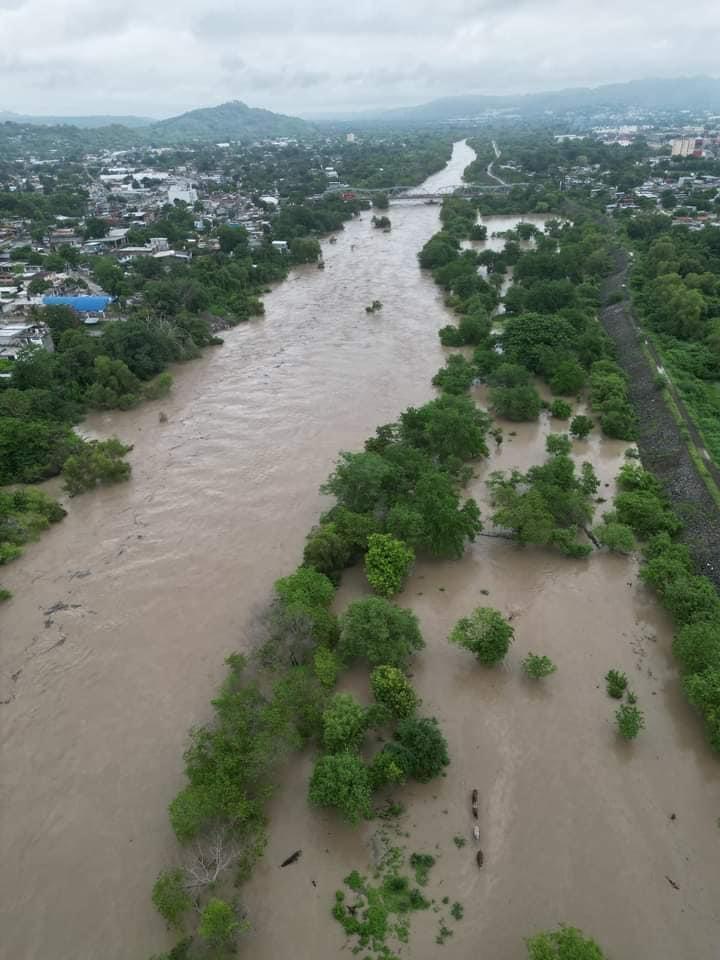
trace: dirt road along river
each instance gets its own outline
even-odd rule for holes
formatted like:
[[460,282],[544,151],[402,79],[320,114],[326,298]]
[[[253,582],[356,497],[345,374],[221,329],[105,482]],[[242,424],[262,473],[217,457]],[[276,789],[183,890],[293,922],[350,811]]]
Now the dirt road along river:
[[[69,516],[7,570],[6,584],[17,595],[0,613],[1,957],[16,960],[137,960],[166,947],[168,936],[148,901],[153,880],[176,852],[165,809],[181,782],[181,757],[189,725],[204,721],[227,653],[249,646],[248,620],[277,577],[295,567],[305,534],[324,505],[317,491],[339,450],[356,448],[377,425],[431,396],[430,377],[444,361],[436,330],[450,319],[431,280],[419,273],[415,253],[437,228],[438,206],[393,204],[391,234],[372,230],[368,213],[324,247],[326,270],[300,269],[266,297],[266,317],[227,333],[225,346],[178,370],[171,398],[132,411],[93,416],[83,429],[134,443],[132,482],[72,500]],[[615,960],[715,960],[720,939],[716,880],[720,871],[720,779],[696,719],[682,700],[669,652],[670,624],[638,583],[634,561],[598,555],[580,562],[482,537],[460,563],[419,564],[399,601],[417,610],[428,644],[414,671],[424,710],[439,716],[454,760],[441,783],[404,790],[411,849],[429,849],[439,857],[432,879],[466,910],[442,956],[521,959],[523,934],[564,919],[595,933]],[[272,806],[271,847],[243,894],[254,928],[241,951],[255,960],[335,959],[343,941],[329,913],[334,891],[350,868],[367,866],[369,828],[355,832],[308,808],[304,800],[309,759],[291,763]],[[452,623],[482,601],[512,614],[518,638],[506,668],[485,673],[445,642]],[[630,748],[616,743],[601,675],[612,665],[628,672],[647,716],[647,729]],[[520,425],[479,473],[472,490],[482,500],[488,470],[540,462],[550,424]],[[451,836],[468,832],[467,795],[478,786],[486,868],[479,874],[470,849],[456,850]],[[622,461],[623,446],[594,439],[575,446],[578,459],[590,458],[608,484]],[[559,672],[541,687],[522,681],[517,663],[530,648],[555,659]],[[460,142],[448,166],[425,185],[455,185],[474,154]],[[411,956],[423,960],[437,955],[428,915],[412,931]],[[357,572],[342,586],[341,603],[366,589]],[[297,866],[280,871],[277,864],[299,846],[305,852]],[[489,218],[490,233],[512,225],[518,218]],[[377,298],[385,307],[369,317],[363,308]]]

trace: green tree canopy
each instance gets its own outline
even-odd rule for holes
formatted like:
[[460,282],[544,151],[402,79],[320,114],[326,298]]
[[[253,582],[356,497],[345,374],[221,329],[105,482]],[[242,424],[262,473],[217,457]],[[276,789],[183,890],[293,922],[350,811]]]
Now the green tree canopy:
[[330,700],[323,714],[323,738],[324,744],[329,753],[336,753],[346,750],[352,750],[360,747],[364,739],[367,726],[365,708],[349,693],[336,693]]
[[338,645],[338,653],[347,663],[357,659],[365,659],[373,666],[388,664],[399,667],[404,665],[415,652],[424,646],[417,618],[412,611],[397,607],[385,599],[376,596],[352,602],[340,618],[340,637]]
[[482,664],[489,666],[501,662],[506,655],[514,636],[514,631],[511,625],[500,612],[490,607],[477,607],[469,617],[461,618],[454,626],[449,638],[450,642],[458,645],[472,652]]
[[316,763],[309,785],[309,799],[312,804],[322,807],[334,807],[347,820],[352,823],[357,823],[362,819],[371,817],[371,791],[369,771],[361,759],[356,753],[342,752],[323,756]]

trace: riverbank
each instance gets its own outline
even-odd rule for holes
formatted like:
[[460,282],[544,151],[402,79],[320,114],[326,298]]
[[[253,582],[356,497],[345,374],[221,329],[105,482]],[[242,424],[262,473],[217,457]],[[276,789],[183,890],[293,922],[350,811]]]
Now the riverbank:
[[[629,378],[629,395],[639,420],[638,446],[644,466],[658,476],[666,488],[675,509],[685,524],[684,539],[689,546],[700,571],[720,587],[720,511],[692,457],[682,433],[683,427],[674,417],[657,383],[658,371],[650,362],[643,348],[645,338],[633,320],[631,306],[625,298],[620,303],[608,303],[612,295],[625,290],[628,278],[628,260],[624,251],[618,251],[615,271],[603,285],[604,306],[600,314],[602,324],[616,345],[619,363]],[[698,435],[695,441],[702,443]]]

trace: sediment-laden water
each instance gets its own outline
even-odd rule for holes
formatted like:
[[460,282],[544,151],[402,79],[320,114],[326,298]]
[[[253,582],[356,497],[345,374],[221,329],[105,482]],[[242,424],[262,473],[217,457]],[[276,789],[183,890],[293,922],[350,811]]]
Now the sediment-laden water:
[[[416,253],[437,228],[439,207],[401,202],[391,207],[392,233],[372,229],[369,212],[324,246],[325,272],[303,267],[266,297],[266,316],[226,334],[224,346],[177,370],[172,396],[134,411],[92,416],[83,427],[94,435],[116,434],[134,444],[132,481],[72,500],[69,515],[3,575],[16,597],[0,611],[0,760],[2,776],[0,895],[3,913],[0,956],[19,960],[137,960],[167,946],[167,935],[149,900],[153,880],[177,852],[165,809],[182,782],[182,753],[189,725],[205,720],[228,653],[252,645],[252,612],[266,600],[273,581],[296,566],[306,533],[324,505],[318,490],[340,449],[356,449],[377,425],[432,396],[431,377],[444,361],[436,330],[451,319],[433,282],[418,271]],[[522,958],[522,935],[563,920],[581,926],[601,940],[614,960],[712,960],[720,942],[720,908],[715,894],[720,867],[720,764],[706,750],[698,721],[682,700],[670,653],[670,624],[640,585],[633,561],[601,555],[579,562],[482,536],[459,563],[419,563],[400,600],[418,612],[428,645],[413,668],[424,711],[438,716],[448,737],[453,762],[441,782],[403,789],[409,849],[435,853],[431,890],[463,902],[466,914],[443,949],[434,944],[434,915],[424,914],[413,923],[413,958]],[[310,757],[290,763],[273,804],[269,851],[242,894],[254,927],[240,951],[254,960],[332,960],[343,946],[339,928],[329,916],[334,891],[352,867],[367,868],[370,826],[355,831],[308,807],[305,796]],[[453,622],[482,602],[512,614],[518,637],[506,667],[486,672],[445,641]],[[487,471],[541,462],[550,422],[506,425],[506,442],[478,471],[471,491],[482,501]],[[634,746],[617,743],[602,677],[611,665],[629,672],[648,725]],[[574,445],[579,459],[591,459],[605,484],[617,473],[625,445],[594,439]],[[541,685],[523,681],[517,665],[529,649],[552,656],[559,672]],[[445,170],[427,181],[432,187],[457,183],[473,152],[461,142]],[[479,788],[483,872],[475,867],[468,796]],[[339,605],[366,589],[357,570],[342,586]],[[519,218],[488,218],[489,233],[511,227]],[[299,847],[303,858],[283,871],[278,864]],[[375,316],[363,310],[375,298],[385,305]],[[454,834],[468,835],[465,849],[452,844]]]

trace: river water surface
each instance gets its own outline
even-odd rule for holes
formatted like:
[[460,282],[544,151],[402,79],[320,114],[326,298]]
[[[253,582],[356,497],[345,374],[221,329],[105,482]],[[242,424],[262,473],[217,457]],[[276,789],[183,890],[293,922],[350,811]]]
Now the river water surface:
[[[375,426],[433,395],[429,380],[444,360],[436,330],[451,319],[434,284],[417,269],[416,252],[438,227],[438,206],[400,202],[391,206],[392,233],[372,230],[369,212],[324,246],[326,270],[299,269],[265,298],[266,316],[226,334],[225,345],[178,369],[172,396],[130,412],[97,415],[84,424],[92,435],[116,434],[133,445],[131,482],[72,500],[68,517],[3,574],[15,597],[1,612],[0,742],[2,770],[0,895],[3,913],[0,955],[13,960],[140,960],[169,942],[149,899],[152,882],[177,852],[165,809],[182,782],[182,753],[189,725],[205,721],[227,654],[252,644],[249,622],[277,578],[295,568],[305,535],[324,505],[318,490],[340,449],[356,449]],[[419,563],[400,600],[419,615],[427,643],[414,672],[424,711],[439,716],[454,759],[441,783],[402,790],[410,848],[435,853],[434,892],[463,902],[466,915],[443,950],[443,957],[521,960],[523,935],[564,920],[595,934],[615,960],[714,960],[720,943],[717,879],[720,869],[720,781],[696,720],[683,702],[670,658],[670,624],[638,583],[634,561],[600,555],[578,562],[482,536],[460,563]],[[354,831],[309,808],[305,800],[310,757],[292,763],[272,804],[270,849],[243,893],[253,928],[240,953],[256,960],[332,960],[344,943],[329,914],[334,891],[350,868],[367,869],[370,826]],[[453,622],[482,602],[512,614],[518,637],[506,667],[484,672],[445,641]],[[647,717],[647,729],[633,746],[618,745],[601,677],[611,665],[627,671]],[[482,502],[487,471],[540,462],[550,424],[546,417],[534,425],[505,425],[506,442],[478,472],[471,491]],[[626,446],[594,439],[574,446],[578,460],[591,459],[604,483],[612,483]],[[522,681],[517,664],[530,649],[551,655],[559,672],[540,686]],[[427,913],[413,926],[412,957],[436,957],[434,915]],[[456,184],[474,153],[460,142],[445,170],[425,182],[430,188]],[[478,787],[485,869],[475,867],[468,796]],[[367,590],[361,574],[352,572],[342,587],[339,605]],[[488,217],[489,233],[506,229],[519,218]],[[300,863],[280,871],[279,862],[302,847]],[[363,308],[375,298],[385,307],[372,317]],[[460,851],[451,841],[455,833],[469,838]]]

